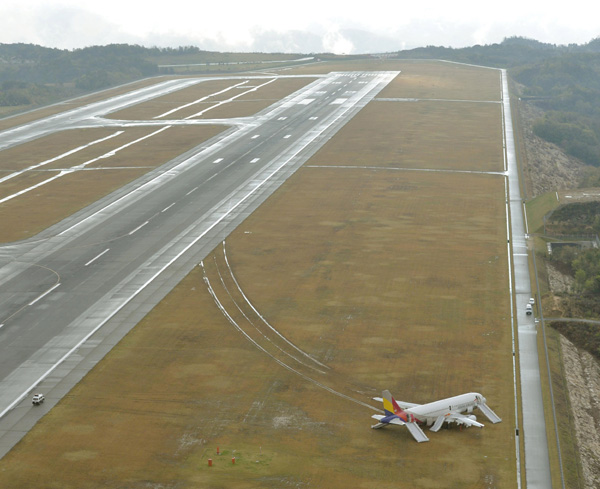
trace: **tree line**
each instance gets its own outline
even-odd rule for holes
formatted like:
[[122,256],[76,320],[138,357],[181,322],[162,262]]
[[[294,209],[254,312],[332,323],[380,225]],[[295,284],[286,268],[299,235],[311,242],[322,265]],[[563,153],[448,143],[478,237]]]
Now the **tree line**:
[[147,48],[135,45],[115,44],[104,46],[95,46],[72,50],[49,48],[31,44],[18,43],[14,44],[0,44],[0,106],[18,106],[39,105],[83,93],[102,89],[158,74],[157,62],[149,60],[155,57],[193,55],[201,52],[199,48],[191,46],[172,48]]
[[[458,49],[432,46],[390,53],[389,58],[404,59],[424,58],[431,59],[443,59],[482,65],[507,68],[512,77],[523,86],[522,96],[544,109],[546,114],[534,124],[534,131],[538,136],[558,145],[567,153],[590,165],[600,166],[600,37],[582,45],[554,45],[520,37],[509,37],[499,43],[467,47]],[[148,48],[136,45],[116,44],[89,47],[70,51],[21,43],[17,44],[0,44],[0,106],[22,106],[36,104],[41,100],[97,90],[158,74],[160,59],[172,61],[175,57],[216,59],[228,57],[227,53],[210,53],[193,46],[170,48]]]

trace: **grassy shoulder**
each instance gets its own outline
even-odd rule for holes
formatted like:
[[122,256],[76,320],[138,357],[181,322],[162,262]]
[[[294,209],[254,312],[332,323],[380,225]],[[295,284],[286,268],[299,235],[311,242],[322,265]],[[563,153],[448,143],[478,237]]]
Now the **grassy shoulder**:
[[[414,488],[513,487],[516,478],[512,351],[508,289],[504,180],[500,175],[456,171],[490,164],[464,145],[457,146],[460,154],[441,160],[437,151],[411,156],[398,151],[411,135],[439,130],[443,117],[452,114],[452,136],[441,138],[449,155],[453,152],[452,140],[467,141],[470,124],[456,124],[456,117],[474,117],[470,107],[427,106],[429,113],[412,120],[420,127],[402,126],[381,145],[353,145],[357,137],[378,137],[382,119],[396,121],[408,106],[397,102],[373,101],[357,120],[362,124],[349,124],[228,237],[225,248],[218,247],[133,329],[0,463],[0,486],[69,488],[116,487],[281,487],[285,486]],[[431,435],[431,442],[418,445],[404,429],[371,430],[372,397],[387,387],[401,400],[423,403],[468,391],[481,391],[504,422],[479,429],[445,429]],[[485,120],[492,140],[497,137],[499,113],[484,107]],[[475,140],[501,162],[502,142]],[[436,84],[443,71],[423,76],[421,82],[440,92]],[[401,76],[390,89],[401,95]],[[478,86],[476,77],[463,90]],[[490,84],[497,83],[496,72],[491,72]]]

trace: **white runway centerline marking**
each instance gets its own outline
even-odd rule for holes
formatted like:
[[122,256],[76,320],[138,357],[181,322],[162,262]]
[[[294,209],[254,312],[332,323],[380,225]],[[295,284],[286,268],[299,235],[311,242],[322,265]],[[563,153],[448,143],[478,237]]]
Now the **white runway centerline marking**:
[[223,161],[223,158],[218,158],[212,162],[214,163],[212,164],[217,164]]
[[175,205],[176,204],[175,202],[171,204],[162,210],[161,213],[164,213],[165,212]]
[[133,234],[149,223],[149,221],[146,221],[128,233],[128,235],[132,235]]
[[259,158],[255,158],[251,160],[250,163],[255,163],[259,161],[261,159]]
[[38,302],[38,301],[42,299],[54,290],[61,284],[59,283],[56,284],[48,290],[39,296],[27,305],[31,306]]
[[108,247],[107,249],[106,249],[95,257],[86,263],[85,264],[84,266],[88,266],[89,265],[98,259],[110,250]]

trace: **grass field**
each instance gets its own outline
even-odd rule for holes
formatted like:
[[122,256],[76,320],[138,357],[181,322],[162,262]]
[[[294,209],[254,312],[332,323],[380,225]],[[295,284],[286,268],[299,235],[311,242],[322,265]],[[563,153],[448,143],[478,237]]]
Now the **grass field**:
[[[258,487],[499,488],[515,486],[514,406],[503,176],[463,171],[502,171],[498,72],[438,63],[384,64],[404,70],[379,98],[431,97],[438,99],[488,100],[493,103],[372,101],[209,256],[69,393],[0,463],[0,487],[108,488]],[[481,391],[504,422],[463,430],[453,428],[430,434],[431,442],[418,445],[404,429],[370,430],[371,416],[379,406],[371,398],[387,388],[400,400],[425,402],[469,391]]]

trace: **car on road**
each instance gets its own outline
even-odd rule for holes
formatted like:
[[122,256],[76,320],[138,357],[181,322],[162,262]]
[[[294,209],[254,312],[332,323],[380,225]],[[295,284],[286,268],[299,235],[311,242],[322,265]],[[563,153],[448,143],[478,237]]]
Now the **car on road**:
[[533,309],[531,304],[529,302],[526,306],[526,313],[527,315],[531,315],[533,313]]
[[33,405],[39,405],[44,402],[45,398],[43,394],[39,393],[35,394],[34,395],[32,401]]

